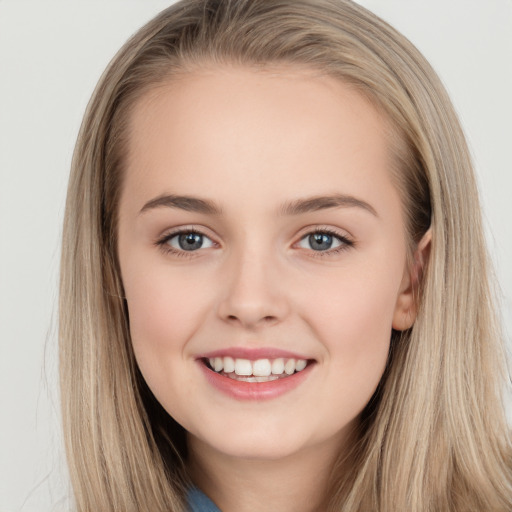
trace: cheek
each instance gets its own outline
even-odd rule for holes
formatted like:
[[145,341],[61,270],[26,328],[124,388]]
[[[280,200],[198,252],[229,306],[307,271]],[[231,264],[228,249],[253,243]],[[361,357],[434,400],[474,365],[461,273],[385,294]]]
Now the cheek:
[[205,299],[204,294],[197,294],[197,283],[193,283],[174,272],[166,272],[159,269],[141,271],[134,268],[127,268],[125,286],[129,314],[131,339],[136,359],[142,373],[149,386],[163,404],[168,399],[159,395],[161,390],[171,390],[177,381],[182,382],[189,378],[185,370],[189,360],[188,343],[198,328],[198,321],[204,308],[199,302]]
[[327,276],[326,282],[322,283],[318,282],[318,286],[308,288],[308,294],[303,299],[311,309],[311,321],[315,322],[320,328],[333,331],[329,338],[341,340],[346,339],[358,339],[360,343],[376,341],[375,336],[378,332],[389,334],[391,331],[392,319],[396,304],[401,280],[402,267],[395,263],[387,266],[382,262],[378,265],[365,264],[349,267],[335,276]]
[[139,251],[139,254],[133,253],[121,260],[122,276],[130,317],[130,329],[134,343],[142,342],[164,349],[172,345],[183,345],[192,335],[197,326],[198,319],[207,307],[206,304],[211,302],[211,291],[214,287],[204,284],[210,282],[207,271],[174,264],[170,266],[161,255]]
[[141,342],[165,349],[166,346],[179,344],[180,340],[186,339],[191,328],[190,313],[195,309],[191,306],[198,300],[192,288],[174,279],[164,279],[160,276],[154,276],[146,274],[142,276],[132,275],[129,285],[125,287],[130,317],[130,329],[134,343]]
[[327,367],[331,378],[337,380],[342,389],[351,389],[348,397],[354,408],[362,408],[372,395],[382,376],[387,361],[392,328],[392,320],[398,293],[400,272],[396,264],[386,268],[372,268],[366,265],[359,273],[356,268],[336,281],[341,284],[329,293],[322,292],[319,288],[305,300],[309,306],[308,311],[308,323],[315,328],[317,337],[323,342],[326,357],[330,363]]

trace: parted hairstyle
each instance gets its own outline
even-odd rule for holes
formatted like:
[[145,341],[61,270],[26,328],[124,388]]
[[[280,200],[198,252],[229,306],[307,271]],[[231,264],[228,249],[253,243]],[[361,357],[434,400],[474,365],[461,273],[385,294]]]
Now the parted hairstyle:
[[208,66],[248,66],[258,70],[270,66],[296,66],[334,77],[356,88],[382,112],[388,124],[389,148],[395,160],[391,172],[402,201],[410,252],[429,228],[432,236],[429,260],[422,274],[417,300],[420,308],[412,329],[392,333],[388,363],[378,389],[361,415],[356,440],[348,454],[340,455],[327,486],[325,510],[343,512],[512,511],[512,465],[509,433],[503,406],[504,383],[508,377],[503,338],[499,326],[475,180],[468,148],[454,109],[438,77],[418,50],[404,37],[372,13],[349,0],[182,0],[163,11],[135,34],[116,55],[101,78],[87,108],[74,152],[64,224],[60,293],[60,374],[63,420],[67,457],[78,512],[183,511],[187,485],[185,431],[160,406],[146,385],[138,369],[131,346],[128,318],[117,254],[117,213],[129,138],[129,116],[140,96],[176,76]]

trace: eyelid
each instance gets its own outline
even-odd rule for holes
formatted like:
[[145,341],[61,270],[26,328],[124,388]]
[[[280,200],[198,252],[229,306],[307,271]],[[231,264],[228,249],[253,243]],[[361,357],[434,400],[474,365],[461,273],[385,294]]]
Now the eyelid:
[[347,250],[355,245],[355,240],[347,231],[332,227],[333,226],[313,225],[302,229],[297,236],[298,240],[292,245],[295,247],[307,237],[315,233],[327,234],[336,238],[341,242],[339,246],[323,251],[315,251],[314,249],[310,249],[298,247],[298,248],[310,253],[315,257],[320,257],[332,255],[339,253],[341,251]]
[[[296,240],[291,247],[301,249],[315,257],[320,257],[337,254],[341,251],[347,250],[355,245],[355,239],[345,230],[325,225],[313,225],[302,228],[296,236]],[[199,252],[204,252],[199,249],[194,251],[188,251],[172,247],[167,242],[180,234],[195,233],[209,239],[212,243],[212,246],[203,249],[220,248],[221,244],[217,240],[217,236],[210,234],[211,230],[203,226],[193,225],[185,225],[168,229],[154,241],[154,244],[166,253],[171,253],[178,256],[191,257],[197,256]],[[307,237],[316,233],[327,234],[336,238],[341,242],[339,246],[322,251],[317,251],[310,249],[297,247],[299,243]]]
[[323,224],[314,224],[303,227],[299,230],[296,236],[297,239],[302,239],[306,236],[311,234],[320,233],[325,233],[330,234],[339,238],[347,240],[351,242],[355,242],[354,237],[345,229],[339,228],[331,225]]
[[184,233],[196,233],[212,239],[218,238],[214,232],[210,229],[204,226],[196,224],[186,224],[177,226],[163,230],[160,235],[158,235],[155,241],[156,242],[165,238],[167,239],[173,236]]
[[200,235],[205,238],[208,238],[212,243],[212,247],[207,247],[203,249],[217,248],[221,245],[216,240],[216,236],[212,235],[210,230],[202,226],[192,225],[186,225],[184,226],[178,226],[167,230],[154,241],[154,245],[158,247],[166,253],[171,253],[175,255],[189,257],[197,256],[197,254],[201,250],[192,251],[188,251],[172,247],[172,246],[168,244],[168,241],[179,235],[192,233]]

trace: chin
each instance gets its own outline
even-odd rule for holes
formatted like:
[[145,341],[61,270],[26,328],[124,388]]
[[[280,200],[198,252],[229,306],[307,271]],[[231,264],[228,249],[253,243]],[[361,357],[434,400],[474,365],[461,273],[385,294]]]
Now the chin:
[[283,425],[254,423],[250,426],[231,423],[230,428],[224,424],[222,429],[216,430],[212,424],[208,425],[209,429],[193,434],[190,440],[201,450],[212,450],[228,457],[242,459],[274,461],[287,458],[307,451],[317,444],[310,434],[297,430],[296,425],[293,429],[290,421]]
[[263,436],[259,435],[252,438],[230,440],[230,442],[217,443],[210,446],[226,456],[239,459],[269,461],[275,461],[284,459],[300,452],[304,447],[299,444],[294,445],[290,443],[283,444],[281,435],[281,439],[262,439]]

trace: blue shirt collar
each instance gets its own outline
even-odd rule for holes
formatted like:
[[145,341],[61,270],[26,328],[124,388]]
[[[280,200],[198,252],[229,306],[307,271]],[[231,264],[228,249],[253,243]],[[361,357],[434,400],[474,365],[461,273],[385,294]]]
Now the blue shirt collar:
[[219,508],[201,491],[197,487],[193,487],[188,490],[187,497],[189,512],[221,512]]

